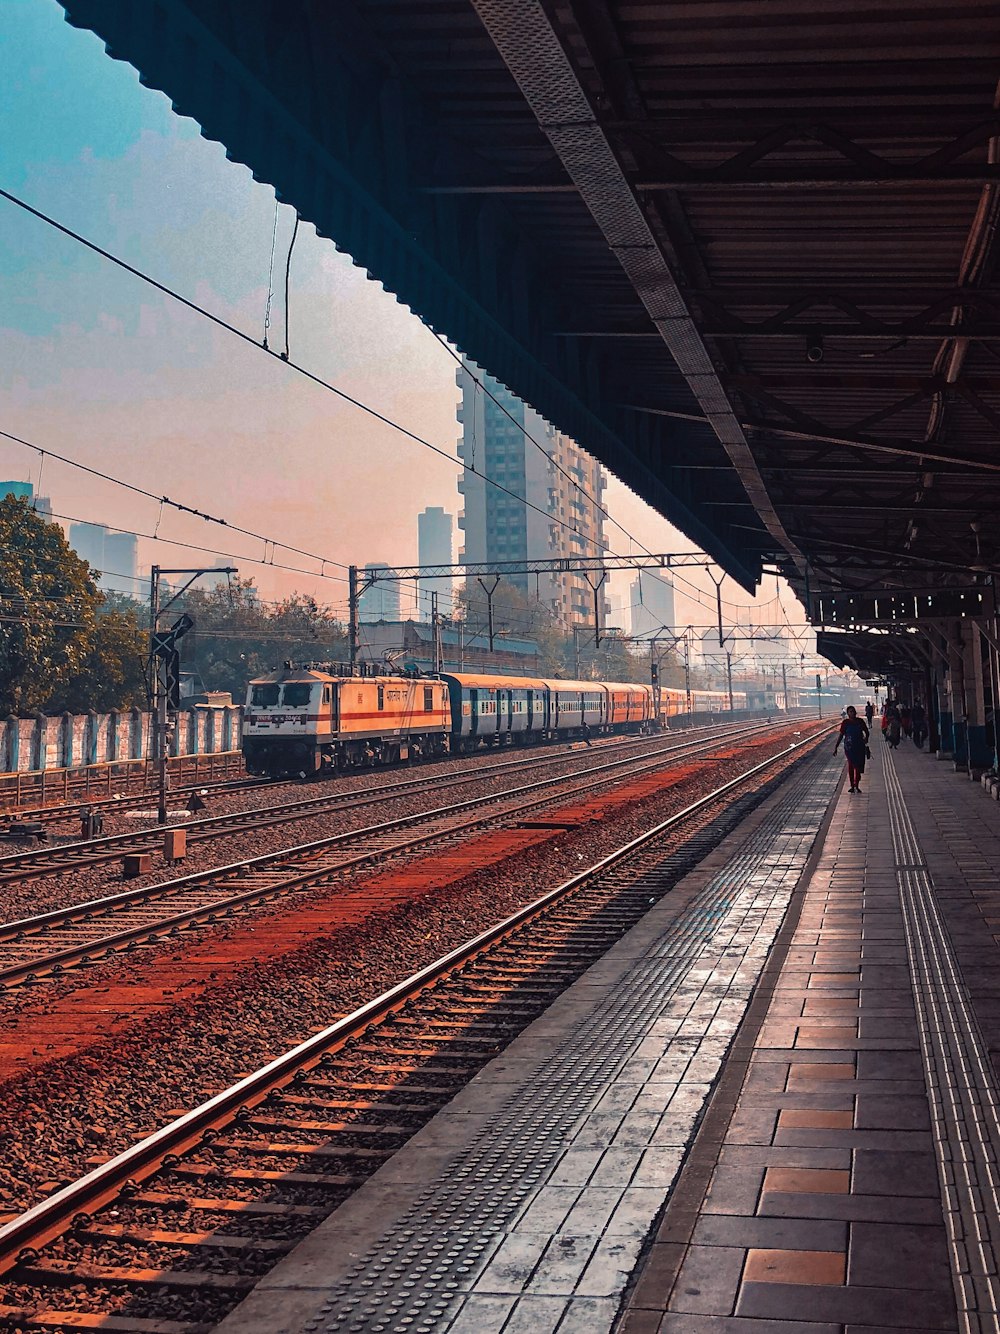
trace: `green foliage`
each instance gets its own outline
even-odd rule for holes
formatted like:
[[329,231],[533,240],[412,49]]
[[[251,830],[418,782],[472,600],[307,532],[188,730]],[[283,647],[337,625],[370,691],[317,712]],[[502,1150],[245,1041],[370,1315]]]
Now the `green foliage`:
[[[60,527],[42,520],[22,498],[0,499],[0,714],[99,710],[145,706],[144,662],[148,651],[148,619],[142,604],[119,594],[99,592],[89,566],[70,549]],[[311,597],[295,594],[276,604],[262,604],[249,580],[237,580],[210,590],[192,589],[169,607],[161,624],[168,625],[185,610],[194,618],[195,627],[181,642],[182,669],[193,673],[198,689],[229,691],[236,702],[243,701],[248,681],[285,661],[344,661],[348,654],[346,629],[333,612]],[[650,681],[648,652],[608,634],[597,647],[585,626],[573,638],[541,602],[503,581],[494,594],[494,619],[498,648],[507,640],[528,639],[539,645],[539,673],[569,679],[578,671],[586,679]],[[487,609],[485,593],[474,583],[459,595],[458,613],[465,616],[467,632],[485,638]],[[684,676],[675,653],[660,659],[660,681],[665,685],[680,684]]]
[[145,696],[141,670],[143,638],[135,611],[114,610],[102,616],[103,600],[88,566],[69,546],[60,527],[38,516],[26,500],[10,496],[0,499],[0,714],[100,710],[143,703]]
[[168,611],[164,624],[183,609],[194,618],[195,627],[181,643],[183,671],[193,671],[198,689],[229,691],[235,702],[242,702],[249,679],[269,671],[284,660],[307,661],[345,660],[348,652],[346,631],[330,610],[319,605],[313,597],[295,594],[272,606],[259,601],[250,580],[235,579],[230,586],[223,585],[211,590],[192,589]]

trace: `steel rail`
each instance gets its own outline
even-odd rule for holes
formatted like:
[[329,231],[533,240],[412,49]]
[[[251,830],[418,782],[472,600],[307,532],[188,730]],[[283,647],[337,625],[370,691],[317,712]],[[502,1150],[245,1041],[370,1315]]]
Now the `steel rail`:
[[168,1159],[195,1147],[207,1132],[216,1131],[260,1104],[272,1092],[286,1085],[366,1029],[542,915],[551,906],[577,892],[599,876],[794,753],[818,745],[827,729],[823,729],[788,747],[708,793],[483,932],[211,1098],[135,1144],[0,1227],[0,1274],[19,1263],[34,1260],[38,1249],[61,1235],[74,1220],[89,1221],[90,1214],[123,1192],[133,1194],[139,1183],[155,1173]]
[[[391,794],[432,785],[453,786],[480,776],[507,772],[511,769],[555,763],[572,755],[572,747],[561,747],[554,751],[479,765],[473,768],[442,774],[424,772],[402,780],[346,791],[329,791],[310,797],[240,812],[233,812],[121,832],[86,840],[74,840],[0,854],[0,885],[19,882],[53,872],[60,873],[113,859],[123,851],[146,851],[160,846],[165,828],[184,828],[192,842],[291,821],[300,816],[350,808]],[[218,792],[279,786],[296,781],[255,779],[231,788],[220,784]],[[648,737],[619,738],[628,745],[648,741]],[[149,794],[124,799],[130,805],[149,799]],[[123,803],[113,799],[105,805],[122,810]],[[58,865],[67,858],[72,865]],[[204,783],[191,789],[202,791]],[[708,729],[696,729],[699,735]]]
[[[78,818],[82,805],[96,811],[121,811],[133,809],[155,801],[157,792],[148,788],[138,792],[126,792],[97,798],[87,797],[83,794],[76,800],[61,805],[0,811],[0,820],[8,824],[31,820],[54,824]],[[173,799],[194,792],[206,792],[212,795],[224,795],[245,790],[266,789],[291,780],[246,776],[213,781],[206,779],[168,789],[168,798]],[[52,850],[40,848],[6,855],[10,857],[29,856],[35,851]],[[75,846],[75,840],[58,846]],[[0,823],[0,833],[5,828]]]
[[[426,786],[449,787],[523,767],[537,767],[567,759],[569,751],[560,751],[557,755],[533,756],[449,774],[424,774],[396,783],[383,784],[350,792],[335,792],[254,810],[209,816],[175,825],[159,826],[0,855],[0,885],[25,882],[49,874],[59,874],[113,860],[125,851],[144,852],[161,846],[164,828],[184,828],[191,843],[286,823],[311,815],[339,811],[370,804],[408,789],[417,790]],[[715,739],[742,735],[765,724],[747,723],[712,732]],[[685,741],[656,753],[675,751],[690,743]]]
[[[92,919],[97,912],[110,913],[132,902],[138,905],[217,880],[221,875],[238,876],[276,864],[280,871],[293,857],[306,858],[347,842],[361,841],[363,850],[330,863],[293,868],[278,881],[270,882],[109,935],[89,940],[0,969],[0,989],[15,987],[49,974],[61,975],[69,968],[118,954],[197,924],[207,923],[362,865],[460,835],[485,824],[522,818],[527,812],[606,786],[608,771],[632,764],[631,777],[658,768],[664,753],[675,754],[709,749],[723,738],[713,737],[649,756],[615,761],[573,774],[544,779],[491,796],[471,798],[453,805],[402,817],[360,830],[349,831],[278,852],[135,891],[130,891],[7,924],[0,929],[0,942],[43,936],[45,929]],[[461,823],[428,830],[389,847],[368,847],[372,840],[393,830],[462,813],[475,807],[483,813]],[[491,808],[513,797],[568,783],[595,773],[603,776],[567,792],[550,792],[501,813]]]

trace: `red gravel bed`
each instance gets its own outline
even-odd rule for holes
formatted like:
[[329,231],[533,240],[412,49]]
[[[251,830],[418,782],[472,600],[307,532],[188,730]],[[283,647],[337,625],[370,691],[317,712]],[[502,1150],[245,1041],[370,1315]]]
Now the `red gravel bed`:
[[[424,765],[417,770],[372,770],[323,783],[295,783],[212,798],[209,815],[244,812],[323,795],[329,789],[331,798],[378,785],[381,777],[387,785],[410,776],[428,777],[428,787],[398,795],[388,792],[384,804],[374,797],[371,804],[349,811],[328,811],[262,830],[222,835],[191,846],[184,862],[172,867],[160,863],[147,875],[123,883],[119,860],[0,887],[0,921],[10,921],[117,893],[124,887],[155,885],[178,876],[277,851],[315,839],[365,827],[379,821],[431,809],[463,794],[457,785],[439,792],[434,777],[453,778],[464,769],[490,760],[488,751],[478,755]],[[481,783],[483,795],[499,793],[541,777],[564,775],[604,760],[608,761],[672,742],[662,736],[652,739],[619,738],[592,747],[559,747],[547,752],[540,747],[536,758],[550,760],[539,774],[533,766],[498,771],[495,775],[470,774],[469,783]],[[149,827],[150,821],[133,821],[122,815],[106,820],[105,833],[136,832]],[[511,750],[494,753],[498,763],[512,758]]]
[[[547,813],[546,820],[569,828],[500,830],[426,856],[399,871],[373,872],[330,891],[317,890],[246,921],[220,926],[183,943],[157,947],[46,989],[43,997],[20,993],[0,1004],[0,1058],[8,1073],[0,1098],[0,1211],[16,1212],[87,1169],[89,1160],[114,1153],[389,987],[593,861],[719,785],[788,746],[792,727],[764,739],[721,748],[712,760],[694,760]],[[695,832],[690,826],[670,839],[677,847]]]

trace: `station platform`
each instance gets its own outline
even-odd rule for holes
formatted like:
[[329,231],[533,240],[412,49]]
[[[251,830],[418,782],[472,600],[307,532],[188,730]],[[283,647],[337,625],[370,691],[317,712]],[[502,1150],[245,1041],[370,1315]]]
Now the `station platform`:
[[1000,807],[977,785],[905,742],[894,754],[876,737],[862,794],[850,794],[827,748],[773,795],[334,1214],[278,1265],[218,1328],[220,1334],[316,1334],[381,1331],[529,1334],[884,1334],[888,1331],[1000,1331],[1000,1103],[995,1066],[1000,1050]]

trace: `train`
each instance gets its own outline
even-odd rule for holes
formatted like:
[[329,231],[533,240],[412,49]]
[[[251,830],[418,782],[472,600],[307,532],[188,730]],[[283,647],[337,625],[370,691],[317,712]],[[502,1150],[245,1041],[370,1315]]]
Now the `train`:
[[[249,682],[243,723],[242,748],[248,773],[273,776],[302,775],[468,753],[480,748],[649,731],[677,714],[720,712],[729,708],[728,693],[692,690],[690,710],[685,690],[660,689],[660,717],[654,715],[654,693],[651,685],[595,681],[549,680],[478,673],[442,673],[436,676],[351,674],[337,664],[288,665]],[[746,708],[745,695],[732,700],[736,709]]]

